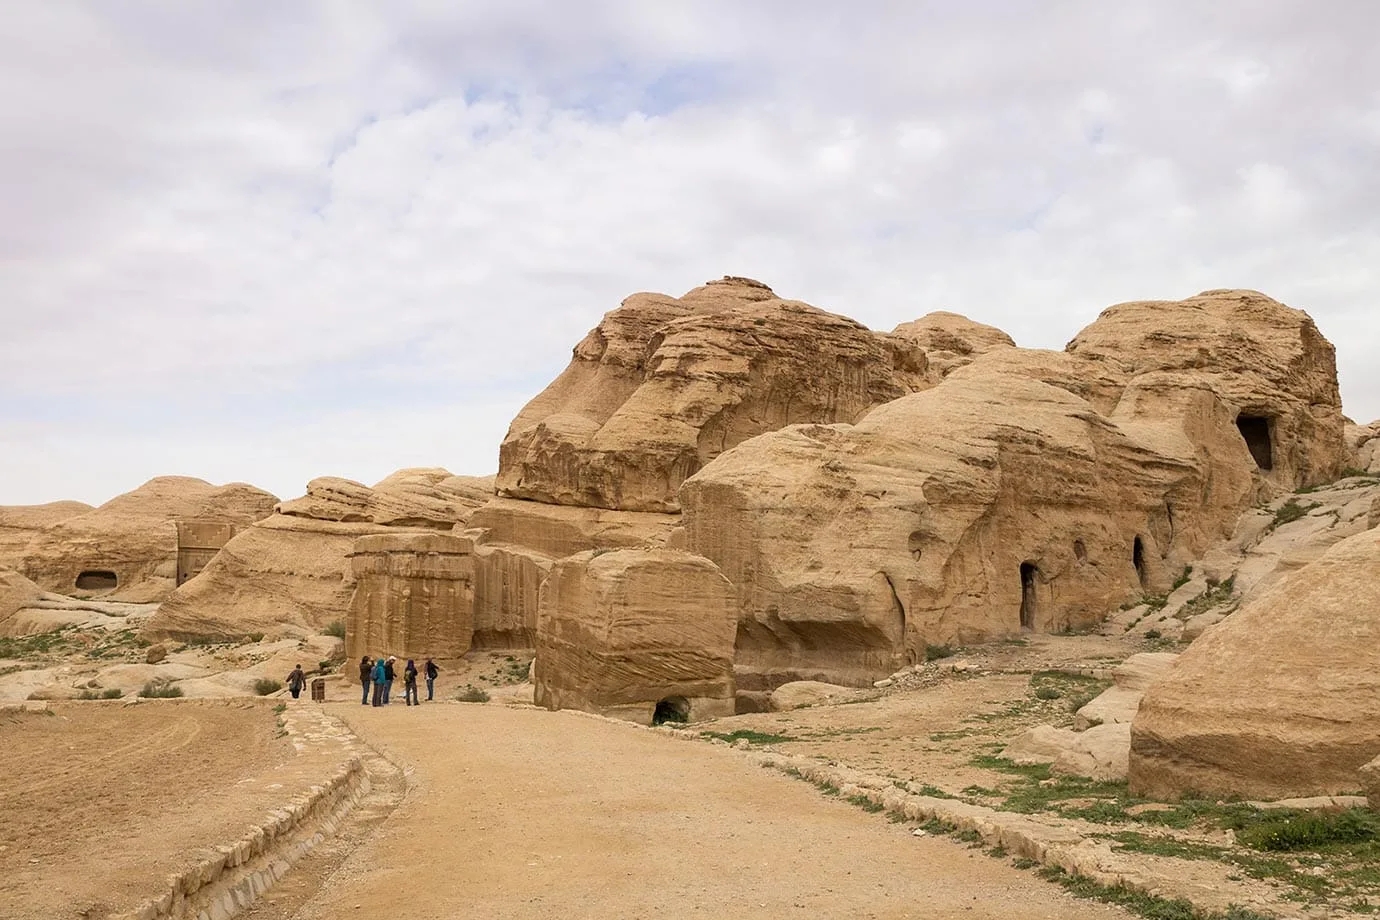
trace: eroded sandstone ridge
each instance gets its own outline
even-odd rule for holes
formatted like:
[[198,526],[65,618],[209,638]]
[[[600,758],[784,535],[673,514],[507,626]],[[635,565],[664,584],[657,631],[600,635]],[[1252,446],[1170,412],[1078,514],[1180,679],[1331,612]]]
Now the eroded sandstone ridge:
[[1148,691],[1132,724],[1130,778],[1133,793],[1173,798],[1188,792],[1270,798],[1351,793],[1364,786],[1358,770],[1380,752],[1380,594],[1380,529],[1371,529],[1336,543],[1317,560],[1285,577],[1189,645],[1173,669]]
[[158,477],[93,509],[79,503],[61,502],[52,505],[0,508],[0,563],[20,571],[45,590],[58,593],[92,595],[132,602],[157,601],[170,594],[177,582],[177,522],[191,519],[220,521],[241,528],[270,515],[277,499],[269,493],[239,482],[217,487],[194,477]]
[[661,549],[583,553],[558,561],[541,589],[534,701],[553,709],[571,708],[599,712],[646,723],[664,719],[680,721],[733,714],[734,710],[733,655],[736,614],[728,581],[710,561],[685,553]]
[[390,533],[361,537],[354,542],[350,558],[355,585],[346,622],[346,658],[354,661],[364,654],[392,653],[401,658],[458,658],[470,649],[473,606],[471,540],[444,533]]
[[1333,350],[1305,314],[1249,291],[1213,291],[1185,301],[1125,304],[1110,308],[1060,354],[994,346],[929,389],[885,403],[854,424],[796,425],[751,439],[718,457],[685,482],[680,494],[684,529],[672,543],[713,560],[733,583],[740,610],[737,657],[739,691],[761,694],[786,681],[808,679],[858,685],[925,656],[926,645],[989,640],[1026,629],[1050,631],[1087,626],[1130,597],[1165,591],[1184,566],[1231,532],[1239,513],[1260,497],[1336,477],[1345,457]]
[[356,539],[374,534],[448,532],[464,524],[471,512],[491,495],[491,479],[454,476],[444,469],[404,469],[371,487],[330,476],[310,482],[305,496],[277,504],[275,513],[232,538],[199,575],[177,588],[141,630],[147,638],[236,638],[259,633],[274,635],[286,630],[312,633],[347,616],[355,584],[350,558]]

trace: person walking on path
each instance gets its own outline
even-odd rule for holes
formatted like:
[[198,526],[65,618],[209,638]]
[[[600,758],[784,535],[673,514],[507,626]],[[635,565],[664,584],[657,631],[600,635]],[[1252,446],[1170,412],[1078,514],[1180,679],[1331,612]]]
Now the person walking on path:
[[373,681],[373,676],[374,664],[371,658],[366,654],[361,657],[359,668],[359,676],[362,687],[362,705],[369,705],[370,699],[370,692]]
[[405,699],[407,706],[420,705],[420,700],[418,694],[417,682],[418,670],[413,659],[408,659],[404,671],[404,679]]
[[384,671],[383,705],[390,704],[391,688],[396,676],[394,665],[397,657],[389,655],[385,663]]
[[434,692],[434,684],[439,672],[439,669],[432,659],[428,658],[425,663],[425,678],[428,691],[427,701],[432,701]]
[[375,662],[373,672],[372,706],[377,707],[383,705],[384,701],[386,665],[384,658],[380,655]]
[[299,662],[288,676],[286,681],[290,692],[294,700],[298,699],[302,690],[305,686],[306,682],[306,677]]

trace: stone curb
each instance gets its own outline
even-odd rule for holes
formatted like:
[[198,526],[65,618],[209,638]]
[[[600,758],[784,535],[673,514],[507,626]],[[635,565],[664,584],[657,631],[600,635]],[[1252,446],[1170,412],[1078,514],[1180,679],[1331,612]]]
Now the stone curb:
[[369,791],[370,784],[360,756],[354,756],[324,781],[271,813],[266,823],[254,826],[234,844],[215,846],[216,854],[187,870],[169,875],[166,890],[130,912],[114,916],[114,920],[228,920],[246,909],[284,877],[293,865],[335,832],[361,798]]

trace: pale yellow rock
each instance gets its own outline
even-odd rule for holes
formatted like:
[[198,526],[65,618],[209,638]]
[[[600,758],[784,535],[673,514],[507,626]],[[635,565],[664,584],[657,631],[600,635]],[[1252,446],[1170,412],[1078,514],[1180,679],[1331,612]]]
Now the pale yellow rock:
[[464,537],[439,533],[386,534],[359,537],[354,543],[350,558],[355,585],[346,622],[345,658],[352,661],[364,654],[395,654],[399,659],[458,658],[470,649],[473,628],[472,541]]
[[1173,653],[1141,653],[1132,656],[1115,668],[1113,672],[1114,685],[1080,708],[1076,713],[1074,728],[1079,731],[1101,724],[1131,723],[1146,689],[1166,674],[1179,656]]
[[468,519],[469,515],[492,497],[492,478],[458,477],[439,467],[400,470],[371,487],[349,480],[332,477],[320,477],[309,482],[306,496],[280,503],[276,509],[280,514],[326,521],[381,524],[387,526],[418,527],[446,530]]
[[792,710],[810,706],[853,701],[867,696],[866,691],[814,681],[796,681],[781,685],[771,692],[769,706],[771,711],[779,712]]
[[[27,607],[42,596],[43,592],[36,584],[15,571],[0,569],[0,629],[19,611]],[[8,632],[0,632],[3,635],[14,635]]]
[[1363,765],[1358,772],[1362,789],[1367,798],[1369,806],[1372,810],[1380,811],[1380,755]]
[[501,447],[497,486],[499,494],[551,503],[637,511],[675,512],[680,483],[720,453],[755,435],[798,422],[853,422],[875,406],[926,386],[924,352],[909,339],[874,332],[856,322],[797,301],[782,300],[761,282],[727,277],[694,290],[678,299],[658,294],[632,294],[577,345],[569,368],[519,413]]
[[1337,543],[1315,562],[1283,578],[1199,638],[1180,657],[1173,669],[1147,691],[1133,724],[1130,778],[1135,793],[1170,798],[1189,790],[1211,794],[1271,798],[1336,794],[1355,791],[1357,769],[1380,753],[1380,669],[1376,666],[1380,637],[1380,531],[1369,530]]
[[1088,777],[1097,780],[1117,780],[1126,778],[1130,725],[1125,723],[1109,723],[1078,732],[1046,725],[1029,730],[1002,751],[1001,756],[1020,764],[1049,763],[1054,772]]
[[1348,452],[1348,466],[1353,469],[1374,474],[1380,473],[1380,420],[1365,426],[1349,424],[1345,428],[1345,439]]
[[19,506],[0,506],[0,568],[18,569],[22,568],[25,549],[36,536],[63,521],[93,511],[93,507],[82,502],[70,501],[60,501],[41,505]]
[[898,325],[891,334],[913,341],[924,351],[927,361],[928,376],[934,383],[946,376],[954,370],[969,363],[977,356],[997,348],[1015,346],[1014,340],[1000,329],[973,321],[959,314],[938,310],[916,320]]
[[646,723],[665,716],[694,720],[734,713],[733,648],[736,619],[729,582],[709,560],[672,550],[653,549],[582,553],[557,562],[541,589],[534,702],[551,709],[581,709]]
[[[39,506],[51,510],[56,521],[36,532],[26,544],[16,567],[45,590],[68,594],[94,595],[132,602],[163,600],[175,586],[177,554],[176,521],[186,519],[214,519],[245,526],[270,514],[277,498],[242,482],[218,487],[193,477],[159,477],[96,508],[67,517],[72,505]],[[37,510],[8,509],[4,517],[35,519]]]

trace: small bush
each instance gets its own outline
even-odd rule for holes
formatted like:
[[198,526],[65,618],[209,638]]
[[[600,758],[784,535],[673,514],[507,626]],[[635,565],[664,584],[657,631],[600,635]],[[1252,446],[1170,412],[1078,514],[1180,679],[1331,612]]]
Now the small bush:
[[1158,629],[1150,629],[1145,634],[1145,638],[1150,640],[1161,638],[1163,633]]
[[1271,531],[1281,526],[1303,518],[1310,511],[1319,507],[1318,503],[1299,504],[1296,499],[1290,498],[1276,511],[1273,519],[1266,531]]
[[265,634],[261,632],[256,633],[250,633],[245,636],[245,641],[249,643],[256,643],[260,642],[264,639]]
[[258,678],[254,684],[254,691],[256,695],[265,696],[278,692],[282,689],[282,685],[279,681],[269,678]]
[[728,733],[717,732],[702,732],[704,736],[720,739],[731,744],[739,740],[745,740],[751,744],[760,744],[767,745],[784,743],[799,740],[790,736],[745,729],[740,729]]
[[926,661],[933,661],[953,656],[956,652],[950,645],[936,645],[930,644],[926,646]]
[[123,695],[123,690],[119,688],[108,688],[99,691],[95,690],[84,690],[77,698],[81,700],[95,700],[99,699],[108,700],[121,698]]
[[1060,698],[1064,695],[1058,688],[1046,685],[1036,688],[1035,693],[1036,698],[1043,700],[1051,700]]
[[477,688],[472,686],[468,686],[457,693],[456,698],[459,702],[482,703],[487,703],[490,699],[490,694],[482,688]]
[[1289,851],[1317,849],[1329,844],[1365,842],[1380,837],[1380,820],[1358,809],[1352,809],[1345,812],[1309,814],[1266,820],[1237,832],[1237,841],[1256,850]]
[[346,636],[345,626],[344,622],[340,620],[330,622],[322,631],[322,634],[342,639]]
[[178,686],[172,684],[166,680],[151,680],[145,684],[138,694],[140,698],[178,698],[183,697],[183,690]]
[[1193,570],[1192,566],[1189,565],[1184,568],[1182,574],[1173,582],[1172,590],[1176,590],[1189,582],[1191,578]]

